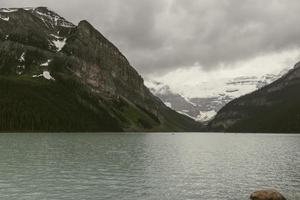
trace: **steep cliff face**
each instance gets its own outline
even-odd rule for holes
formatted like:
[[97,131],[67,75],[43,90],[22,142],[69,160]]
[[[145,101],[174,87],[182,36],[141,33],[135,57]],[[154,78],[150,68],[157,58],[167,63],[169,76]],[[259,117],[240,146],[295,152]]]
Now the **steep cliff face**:
[[148,95],[148,91],[144,86],[143,78],[137,73],[135,69],[131,67],[125,56],[110,42],[86,21],[81,21],[74,31],[67,40],[67,43],[63,49],[63,52],[70,56],[74,56],[86,62],[83,66],[78,66],[78,63],[70,68],[81,78],[83,77],[87,84],[99,92],[103,92],[109,95],[121,95],[133,101],[135,101],[138,96],[144,98]]
[[[129,131],[198,131],[201,125],[187,117],[179,114],[168,108],[145,87],[143,79],[131,65],[123,54],[109,41],[90,24],[86,21],[81,21],[77,27],[54,12],[44,7],[37,8],[15,9],[0,9],[0,81],[6,82],[10,85],[22,85],[23,91],[33,94],[37,91],[50,91],[42,94],[48,96],[48,99],[42,98],[26,101],[27,107],[34,108],[35,104],[45,105],[43,111],[51,110],[52,115],[44,115],[38,111],[35,115],[23,108],[24,114],[10,116],[8,110],[4,112],[11,117],[4,121],[13,121],[23,115],[38,116],[38,119],[33,119],[30,125],[21,123],[16,126],[10,126],[12,131],[17,126],[16,130],[71,131],[83,131],[86,123],[86,130],[101,131],[114,131],[118,130]],[[69,113],[72,117],[70,124],[81,124],[80,128],[66,129],[62,123],[52,125],[51,117],[65,115],[65,109],[56,109],[54,104],[49,104],[49,97],[52,102],[61,103],[60,107],[68,108],[68,102],[81,108],[89,116],[85,120],[72,106]],[[20,92],[1,87],[2,92],[6,91],[7,97],[2,101],[2,105],[16,95],[18,99],[22,99]],[[0,127],[0,131],[5,131],[8,126],[4,123]],[[11,104],[11,110],[20,109],[16,104]],[[47,126],[43,128],[38,121],[46,122]],[[68,94],[71,101],[66,101],[67,97],[61,94]],[[50,129],[54,125],[56,129]],[[90,125],[94,129],[89,129]]]
[[300,86],[300,65],[298,62],[294,68],[281,78],[273,83],[262,88],[252,93],[232,101],[223,108],[220,111],[215,118],[210,124],[210,130],[216,131],[251,132],[300,132],[300,92],[299,94]]

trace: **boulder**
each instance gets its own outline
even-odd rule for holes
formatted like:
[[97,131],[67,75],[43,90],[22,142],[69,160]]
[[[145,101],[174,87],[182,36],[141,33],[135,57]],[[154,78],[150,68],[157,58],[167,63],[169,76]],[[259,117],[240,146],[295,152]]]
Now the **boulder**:
[[286,200],[286,198],[281,194],[277,191],[275,190],[259,190],[261,191],[257,191],[251,194],[250,197],[251,200]]

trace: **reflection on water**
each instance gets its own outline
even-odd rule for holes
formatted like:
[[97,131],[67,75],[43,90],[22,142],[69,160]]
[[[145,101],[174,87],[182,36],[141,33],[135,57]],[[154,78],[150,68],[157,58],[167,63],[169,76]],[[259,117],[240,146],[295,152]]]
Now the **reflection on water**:
[[201,199],[210,200],[249,199],[250,192],[262,188],[274,188],[280,191],[291,200],[300,199],[300,135],[213,134],[142,134],[66,134],[13,134],[0,134],[0,199],[22,199],[26,200],[39,199],[69,199],[148,200],[197,200]]

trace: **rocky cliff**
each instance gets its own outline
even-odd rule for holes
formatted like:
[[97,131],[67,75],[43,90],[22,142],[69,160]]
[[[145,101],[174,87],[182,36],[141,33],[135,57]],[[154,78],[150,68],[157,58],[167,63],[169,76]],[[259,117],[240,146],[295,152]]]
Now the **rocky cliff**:
[[[167,107],[145,87],[143,79],[131,65],[123,54],[88,22],[83,20],[76,26],[54,12],[44,7],[37,8],[20,8],[0,9],[0,81],[4,84],[0,87],[1,93],[6,93],[6,97],[0,97],[0,104],[3,108],[5,103],[18,99],[18,103],[12,103],[10,108],[0,110],[0,114],[3,116],[0,131],[106,131],[197,131],[202,125],[187,117],[179,114]],[[18,109],[19,114],[10,114]],[[35,105],[41,105],[42,109],[37,109]],[[24,106],[19,105],[24,101]],[[60,119],[58,124],[56,119]]]

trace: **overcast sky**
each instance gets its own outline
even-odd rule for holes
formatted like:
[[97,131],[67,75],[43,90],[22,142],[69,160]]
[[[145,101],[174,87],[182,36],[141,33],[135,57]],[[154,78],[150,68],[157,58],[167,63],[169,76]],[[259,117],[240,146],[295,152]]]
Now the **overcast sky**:
[[[300,0],[174,0],[0,0],[0,7],[47,6],[60,14],[75,24],[84,18],[89,21],[124,53],[134,67],[145,77],[172,74],[179,70],[183,74],[195,67],[203,73],[210,73],[214,71],[227,70],[239,68],[237,63],[250,61],[253,72],[264,68],[264,72],[272,69],[271,63],[261,63],[257,66],[252,62],[259,57],[274,55],[271,60],[276,61],[278,55],[287,55],[288,65],[299,59],[300,35],[300,28],[299,24],[300,14]],[[293,51],[293,55],[286,53]]]

